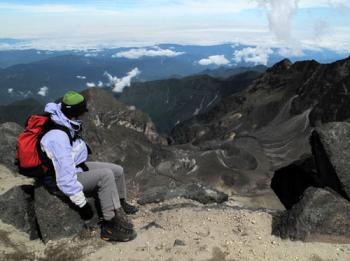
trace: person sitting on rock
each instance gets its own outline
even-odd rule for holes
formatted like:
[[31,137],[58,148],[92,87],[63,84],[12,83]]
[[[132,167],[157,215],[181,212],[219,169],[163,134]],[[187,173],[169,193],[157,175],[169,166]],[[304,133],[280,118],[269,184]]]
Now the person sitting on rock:
[[41,149],[51,161],[53,166],[55,179],[51,180],[55,182],[55,186],[77,206],[81,217],[85,220],[90,220],[94,214],[91,206],[85,196],[84,192],[89,193],[96,191],[100,202],[103,219],[101,230],[101,238],[108,241],[129,241],[135,238],[136,234],[131,223],[127,219],[126,214],[134,214],[139,210],[126,202],[126,186],[123,168],[117,164],[98,162],[87,162],[89,148],[79,135],[82,129],[82,122],[77,119],[87,111],[87,106],[85,98],[77,92],[70,91],[65,94],[61,103],[48,103],[45,108],[45,112],[49,113],[52,122],[67,128],[72,136],[71,137],[64,131],[57,129],[53,129],[44,134],[40,142]]

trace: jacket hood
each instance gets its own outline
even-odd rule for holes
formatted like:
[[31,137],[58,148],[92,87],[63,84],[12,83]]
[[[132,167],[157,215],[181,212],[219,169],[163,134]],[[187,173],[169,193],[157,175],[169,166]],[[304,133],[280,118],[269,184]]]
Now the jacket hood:
[[74,128],[72,127],[71,120],[70,120],[65,116],[61,110],[61,103],[58,104],[54,103],[48,103],[45,107],[44,111],[50,114],[51,116],[51,120],[55,122],[57,124],[64,126],[68,128],[74,133]]

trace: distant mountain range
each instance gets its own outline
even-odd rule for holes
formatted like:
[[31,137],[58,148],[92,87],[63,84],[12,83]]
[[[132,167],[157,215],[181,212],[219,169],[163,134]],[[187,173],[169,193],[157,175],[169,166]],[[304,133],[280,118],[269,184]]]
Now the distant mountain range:
[[[55,99],[68,90],[74,89],[80,91],[89,86],[106,86],[113,85],[119,81],[126,86],[131,82],[137,81],[142,82],[173,78],[180,78],[196,74],[206,74],[218,78],[227,78],[239,71],[244,67],[252,67],[261,62],[250,58],[252,54],[245,54],[247,59],[234,60],[234,53],[246,50],[254,53],[254,47],[236,44],[228,44],[209,46],[179,45],[172,44],[159,44],[161,45],[139,48],[124,48],[58,51],[36,50],[1,50],[0,52],[0,77],[0,104],[4,105],[25,98],[34,98],[42,102]],[[323,49],[318,51],[310,50],[304,50],[304,55],[297,57],[290,57],[292,61],[308,59],[315,59],[321,62],[326,63],[346,57],[346,54],[340,54],[330,50]],[[272,49],[266,62],[268,66],[284,58],[277,49]],[[139,69],[133,77],[128,74],[135,68]],[[253,70],[264,71],[264,65],[259,68]],[[6,43],[11,45],[11,39],[7,39]]]
[[239,67],[239,66],[231,68],[225,67],[223,66],[216,69],[207,69],[199,73],[198,75],[208,75],[215,78],[225,79],[233,76],[238,74],[250,71],[258,72],[262,73],[265,72],[268,67],[261,65],[256,65],[258,66],[250,67]]
[[[224,55],[230,62],[240,66],[247,65],[253,65],[254,63],[245,61],[237,62],[233,61],[233,55],[235,51],[241,51],[247,48],[257,48],[253,46],[229,43],[209,46],[189,45],[167,44],[160,44],[156,46],[117,48],[110,48],[75,50],[49,50],[27,49],[16,49],[16,44],[21,40],[11,39],[6,39],[0,38],[0,44],[5,44],[9,47],[0,51],[0,68],[6,68],[18,64],[30,63],[58,56],[71,55],[88,57],[109,58],[118,59],[122,60],[122,57],[115,56],[118,53],[128,52],[131,50],[136,50],[145,49],[144,54],[151,50],[157,50],[153,54],[149,52],[142,58],[149,57],[159,61],[167,57],[172,57],[190,63],[198,63],[199,60],[207,58],[210,56],[220,55]],[[296,55],[285,53],[276,48],[271,48],[272,52],[268,55],[267,66],[271,66],[288,55],[288,57],[291,61],[306,60],[314,59],[322,63],[327,63],[335,61],[345,57],[349,53],[341,53],[328,49],[311,50],[305,49],[302,54]],[[199,66],[199,69],[212,68],[219,66],[211,63],[209,66]],[[135,58],[143,53],[139,51],[130,55]],[[166,50],[163,56],[159,56],[162,50]],[[179,55],[174,56],[175,52]],[[13,50],[11,47],[13,44]]]

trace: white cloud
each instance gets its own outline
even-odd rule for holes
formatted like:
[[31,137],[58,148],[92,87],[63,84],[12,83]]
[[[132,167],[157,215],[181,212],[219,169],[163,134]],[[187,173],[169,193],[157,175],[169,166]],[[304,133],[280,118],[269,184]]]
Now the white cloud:
[[44,97],[47,95],[49,88],[46,86],[42,86],[44,87],[41,87],[37,94]]
[[104,85],[102,81],[99,81],[97,85],[97,87],[103,87],[103,85]]
[[224,55],[212,55],[214,56],[209,56],[209,57],[205,59],[201,59],[198,63],[201,65],[219,65],[217,66],[223,65],[227,65],[231,62],[230,61],[226,59]]
[[124,88],[131,85],[131,83],[132,79],[139,75],[141,72],[138,68],[134,68],[134,69],[129,72],[128,72],[126,76],[121,78],[117,78],[116,76],[113,76],[107,72],[104,73],[104,75],[108,78],[109,82],[109,85],[113,88],[113,92],[122,92]]
[[9,94],[13,93],[13,88],[9,88],[8,91]]
[[299,0],[283,0],[285,1],[277,0],[257,0],[264,9],[266,10],[269,24],[270,31],[280,40],[285,41],[289,41],[291,38],[291,25],[292,19],[296,13],[298,6]]
[[271,48],[263,47],[249,47],[239,50],[234,51],[234,59],[236,63],[244,62],[249,63],[256,65],[260,64],[267,65],[268,61],[269,55],[273,54],[273,50]]
[[140,48],[136,49],[132,49],[125,51],[119,52],[111,56],[114,58],[123,58],[134,59],[138,59],[142,57],[160,57],[158,56],[173,57],[178,56],[184,54],[184,52],[177,52],[170,49],[162,49],[156,46],[152,49]]
[[79,79],[83,80],[86,79],[86,76],[77,75],[76,78]]
[[96,84],[93,82],[87,82],[86,85],[88,88],[96,87]]
[[290,47],[283,47],[279,48],[278,53],[280,55],[287,58],[294,56],[295,57],[303,56],[304,54],[301,47],[297,46],[294,46]]

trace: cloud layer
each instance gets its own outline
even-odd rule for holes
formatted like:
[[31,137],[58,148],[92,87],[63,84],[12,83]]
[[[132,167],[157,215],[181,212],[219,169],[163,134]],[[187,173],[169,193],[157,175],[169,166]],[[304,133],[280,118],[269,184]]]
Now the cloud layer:
[[247,63],[251,63],[255,65],[264,64],[262,65],[267,65],[269,56],[273,54],[273,50],[271,48],[263,47],[248,47],[243,49],[235,51],[234,54],[234,61],[237,63],[243,62]]
[[227,59],[226,59],[224,55],[213,55],[215,56],[210,56],[207,58],[199,60],[198,64],[199,63],[201,65],[219,65],[217,66],[223,65],[227,65],[231,62]]
[[127,50],[128,51],[121,51],[111,56],[114,58],[123,58],[134,59],[138,59],[142,57],[158,57],[162,56],[167,57],[173,57],[178,56],[184,54],[184,52],[178,52],[168,49],[162,49],[158,47],[154,47],[153,49],[140,48]]
[[[349,0],[197,0],[94,1],[70,1],[66,0],[40,1],[26,1],[12,0],[5,3],[0,3],[0,27],[1,37],[25,40],[16,44],[0,43],[0,49],[22,48],[27,49],[63,50],[72,49],[126,47],[139,47],[155,45],[162,43],[211,45],[226,42],[237,42],[249,45],[269,45],[269,47],[291,47],[290,40],[298,43],[302,48],[308,47],[315,48],[322,47],[345,51],[350,51],[350,35],[348,31],[350,24]],[[168,49],[162,50],[143,48],[115,55],[135,59],[145,56],[164,56],[172,57],[179,55]],[[326,31],[323,25],[319,20],[327,21]],[[87,53],[86,56],[93,56],[97,53]]]

